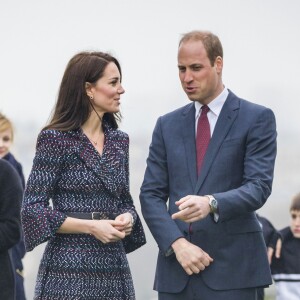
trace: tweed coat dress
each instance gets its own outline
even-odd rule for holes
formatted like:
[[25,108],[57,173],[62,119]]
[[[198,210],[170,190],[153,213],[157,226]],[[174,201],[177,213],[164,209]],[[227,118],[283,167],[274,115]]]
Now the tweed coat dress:
[[[48,241],[39,269],[35,290],[35,299],[85,299],[101,299],[118,300],[135,299],[134,288],[126,254],[141,246],[146,242],[142,224],[136,212],[129,190],[129,171],[128,165],[129,139],[127,134],[119,130],[112,129],[108,124],[104,124],[105,141],[102,156],[98,153],[81,129],[63,132],[56,130],[44,130],[39,134],[32,170],[27,183],[22,210],[22,219],[27,251],[30,251],[43,242]],[[85,234],[61,234],[55,233],[66,218],[66,213],[73,212],[101,212],[104,218],[113,218],[118,215],[129,211],[134,217],[134,224],[132,233],[122,241],[104,244],[91,235]]]

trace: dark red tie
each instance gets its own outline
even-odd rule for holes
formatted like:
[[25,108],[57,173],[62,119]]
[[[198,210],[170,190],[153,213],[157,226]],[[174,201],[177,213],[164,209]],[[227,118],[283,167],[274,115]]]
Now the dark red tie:
[[[198,176],[199,176],[204,157],[211,137],[210,134],[210,127],[207,115],[209,108],[207,105],[205,105],[201,107],[202,112],[198,120],[197,128],[196,141],[197,162],[197,166]],[[190,223],[189,225],[189,229],[190,239],[193,232],[192,227],[192,223]]]
[[207,116],[208,110],[209,112],[209,106],[205,105],[201,107],[202,112],[198,120],[197,128],[196,141],[197,161],[197,168],[198,174],[199,176],[200,172],[203,162],[204,157],[211,137],[210,132],[210,127],[209,122]]

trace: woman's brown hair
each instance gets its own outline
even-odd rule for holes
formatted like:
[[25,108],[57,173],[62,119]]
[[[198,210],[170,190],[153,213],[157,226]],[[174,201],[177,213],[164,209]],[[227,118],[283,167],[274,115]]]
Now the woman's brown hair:
[[[90,100],[86,92],[86,82],[93,84],[102,77],[106,66],[111,62],[115,63],[122,77],[120,64],[116,58],[107,53],[99,52],[80,52],[71,58],[67,66],[62,79],[57,100],[49,124],[43,128],[46,129],[56,129],[64,131],[72,130],[80,128],[88,118],[93,108],[90,103]],[[121,119],[121,113],[105,113],[102,120],[108,122],[114,129],[118,128],[118,123]]]

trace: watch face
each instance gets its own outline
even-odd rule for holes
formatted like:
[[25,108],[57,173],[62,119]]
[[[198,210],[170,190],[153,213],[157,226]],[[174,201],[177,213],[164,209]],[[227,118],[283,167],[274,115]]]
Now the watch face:
[[217,203],[216,199],[213,199],[212,202],[212,206],[216,208],[217,208]]
[[218,207],[218,203],[216,199],[212,198],[210,201],[210,204],[212,212],[216,212]]

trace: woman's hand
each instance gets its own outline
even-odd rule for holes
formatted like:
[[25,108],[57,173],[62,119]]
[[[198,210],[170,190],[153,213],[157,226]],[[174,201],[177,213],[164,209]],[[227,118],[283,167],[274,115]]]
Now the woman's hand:
[[117,229],[119,231],[124,232],[126,236],[131,234],[133,225],[133,218],[131,214],[129,213],[123,213],[125,214],[118,215],[115,219],[116,222],[118,222],[118,224],[113,226]]
[[92,235],[103,243],[107,244],[105,243],[115,242],[125,238],[126,233],[124,231],[117,229],[122,227],[123,226],[123,222],[116,220],[93,220],[91,231]]

